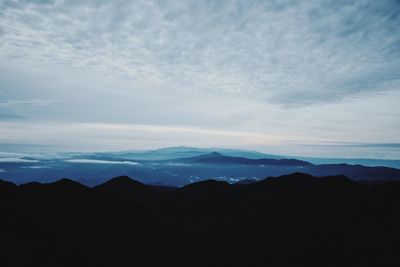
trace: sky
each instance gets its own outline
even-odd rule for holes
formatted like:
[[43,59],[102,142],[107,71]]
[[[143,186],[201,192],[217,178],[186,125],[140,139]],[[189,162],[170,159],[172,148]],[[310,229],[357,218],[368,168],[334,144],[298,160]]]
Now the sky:
[[109,151],[165,147],[181,145],[203,147],[232,147],[278,154],[325,157],[400,158],[400,1],[391,0],[343,0],[277,1],[248,0],[216,1],[211,0],[139,1],[8,1],[0,0],[0,150],[13,152],[36,151]]

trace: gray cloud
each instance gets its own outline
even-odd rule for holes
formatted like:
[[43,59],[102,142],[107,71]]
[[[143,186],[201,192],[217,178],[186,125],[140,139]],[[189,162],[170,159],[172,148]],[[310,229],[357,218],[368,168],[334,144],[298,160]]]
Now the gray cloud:
[[165,90],[192,91],[209,91],[218,94],[248,95],[292,106],[314,103],[336,101],[355,94],[385,90],[398,90],[400,77],[400,35],[396,33],[400,22],[398,1],[351,1],[221,1],[216,2],[190,1],[114,1],[110,3],[94,1],[46,1],[42,2],[24,1],[4,2],[0,15],[1,35],[0,56],[5,60],[21,61],[31,66],[41,67],[55,64],[79,70],[91,70],[103,74],[124,78],[128,82],[161,87]]
[[8,100],[0,101],[0,108],[3,107],[9,107],[21,105],[40,106],[48,106],[53,104],[52,101],[48,100],[35,99],[21,100],[11,99],[13,100]]
[[[0,141],[18,149],[17,143],[51,145],[52,149],[86,149],[90,151],[100,149],[141,148],[172,145],[235,146],[255,149],[275,145],[290,154],[293,143],[320,144],[331,142],[398,143],[400,134],[400,37],[398,30],[400,23],[399,2],[392,0],[329,1],[325,0],[303,1],[238,1],[138,1],[0,1],[0,115],[1,124]],[[107,125],[99,131],[98,124]],[[137,125],[145,125],[147,130],[142,129]]]
[[0,120],[16,120],[25,118],[24,116],[16,115],[17,114],[6,113],[2,113],[0,110]]

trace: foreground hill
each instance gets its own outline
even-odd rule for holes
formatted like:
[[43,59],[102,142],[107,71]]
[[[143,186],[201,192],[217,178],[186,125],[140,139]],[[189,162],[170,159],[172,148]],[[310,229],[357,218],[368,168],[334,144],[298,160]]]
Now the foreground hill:
[[400,240],[400,210],[400,182],[391,182],[373,185],[362,184],[341,176],[332,176],[317,178],[301,172],[279,177],[272,177],[258,182],[245,184],[231,184],[221,181],[209,180],[195,183],[179,188],[146,185],[126,177],[117,177],[92,189],[68,179],[46,184],[32,183],[18,186],[8,182],[0,182],[0,206],[1,266],[353,266],[399,266],[398,247]]

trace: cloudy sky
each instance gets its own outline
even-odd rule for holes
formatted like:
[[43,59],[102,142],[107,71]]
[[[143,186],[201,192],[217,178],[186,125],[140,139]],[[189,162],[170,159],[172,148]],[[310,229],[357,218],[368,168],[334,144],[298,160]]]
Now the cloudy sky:
[[228,1],[177,0],[173,1],[0,1],[0,150],[97,151],[141,149],[182,145],[206,147],[235,147],[289,155],[382,158],[400,158],[400,1],[357,0],[267,1],[258,0]]

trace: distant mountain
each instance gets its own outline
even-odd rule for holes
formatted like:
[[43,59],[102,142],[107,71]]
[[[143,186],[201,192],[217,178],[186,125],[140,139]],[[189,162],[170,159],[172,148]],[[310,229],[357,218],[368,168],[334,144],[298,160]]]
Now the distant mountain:
[[153,161],[164,160],[170,160],[179,158],[183,158],[194,157],[215,152],[221,153],[228,156],[237,157],[244,157],[256,159],[263,158],[284,158],[280,156],[253,151],[237,149],[219,148],[201,148],[180,146],[178,147],[174,147],[162,148],[153,150],[137,151],[125,151],[119,152],[97,153],[89,154],[90,158],[101,159],[117,159]]
[[222,149],[215,150],[198,148],[182,147],[174,148],[166,148],[150,151],[144,151],[101,153],[71,153],[50,157],[38,157],[21,155],[22,158],[12,158],[6,153],[7,159],[0,162],[0,178],[19,184],[36,181],[43,183],[51,183],[62,177],[67,177],[88,186],[95,186],[103,183],[111,177],[124,176],[136,177],[138,181],[147,184],[155,184],[178,187],[208,179],[215,179],[234,184],[244,180],[251,180],[256,181],[268,176],[279,176],[297,172],[307,173],[316,176],[324,176],[345,175],[353,180],[374,182],[381,181],[393,181],[400,180],[400,169],[378,166],[366,166],[341,163],[337,164],[315,164],[304,160],[285,158],[271,158],[261,153],[249,151]]
[[383,166],[395,168],[400,168],[400,160],[381,159],[343,158],[326,158],[308,157],[294,156],[270,154],[254,151],[240,149],[218,148],[202,148],[180,146],[176,147],[170,147],[157,149],[153,150],[135,151],[109,152],[105,153],[62,153],[56,157],[80,157],[84,156],[95,159],[111,159],[118,160],[122,159],[129,160],[143,160],[147,161],[170,160],[179,158],[192,157],[208,154],[213,152],[217,152],[227,156],[236,157],[242,157],[252,159],[260,159],[264,158],[275,159],[286,159],[293,158],[306,161],[315,164],[339,164],[341,163],[370,166]]
[[294,157],[298,159],[307,161],[317,165],[322,164],[343,164],[356,165],[361,165],[373,167],[387,167],[400,169],[400,160],[380,159],[373,159],[353,158],[355,159],[349,158],[325,158],[305,157]]
[[340,164],[324,164],[322,165],[316,165],[303,171],[317,176],[336,175],[345,175],[355,180],[362,181],[389,181],[393,180],[396,181],[400,181],[400,169],[391,168],[387,167],[374,167],[358,165]]
[[212,153],[189,158],[174,160],[177,161],[190,162],[195,163],[216,164],[220,164],[243,165],[256,165],[279,166],[311,166],[312,164],[308,162],[294,159],[272,159],[268,158],[256,159],[250,159],[242,157],[235,157],[222,155],[221,153],[216,152],[212,152]]
[[374,185],[368,185],[354,181],[344,176],[315,177],[304,173],[294,173],[284,176],[267,178],[250,184],[230,184],[224,181],[208,180],[169,190],[159,190],[125,176],[114,178],[94,188],[90,188],[65,178],[48,184],[32,183],[18,186],[9,182],[0,181],[0,228],[2,256],[0,260],[2,266],[44,266],[189,266],[316,266],[363,266],[367,267],[384,266],[399,266],[398,247],[400,240],[400,211],[400,182],[385,182]]

